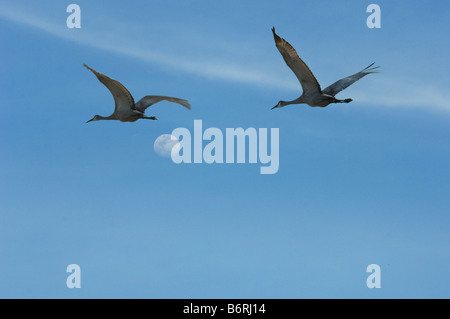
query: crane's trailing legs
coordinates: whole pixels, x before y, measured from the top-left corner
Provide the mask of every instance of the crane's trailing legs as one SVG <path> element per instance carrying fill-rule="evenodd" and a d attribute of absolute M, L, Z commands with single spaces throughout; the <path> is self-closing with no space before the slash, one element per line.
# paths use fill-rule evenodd
<path fill-rule="evenodd" d="M 342 100 L 337 99 L 333 102 L 336 103 L 348 103 L 352 101 L 352 99 L 350 98 L 346 98 L 348 99 Z"/>

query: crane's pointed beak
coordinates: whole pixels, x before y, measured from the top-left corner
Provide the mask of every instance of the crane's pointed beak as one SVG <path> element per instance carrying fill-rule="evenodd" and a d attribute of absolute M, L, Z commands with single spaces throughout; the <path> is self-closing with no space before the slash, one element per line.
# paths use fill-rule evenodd
<path fill-rule="evenodd" d="M 89 120 L 85 123 L 88 123 L 94 120 L 92 119 Z"/>
<path fill-rule="evenodd" d="M 277 105 L 273 107 L 270 109 L 272 110 L 278 107 L 278 105 Z"/>

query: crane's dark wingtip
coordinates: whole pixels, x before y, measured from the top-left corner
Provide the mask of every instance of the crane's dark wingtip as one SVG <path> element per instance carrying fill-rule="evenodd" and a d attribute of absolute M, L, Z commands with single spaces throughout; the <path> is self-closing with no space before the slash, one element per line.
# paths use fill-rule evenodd
<path fill-rule="evenodd" d="M 379 70 L 380 66 L 372 66 L 376 63 L 374 62 L 371 64 L 362 71 L 364 71 L 368 73 L 378 73 L 381 71 Z"/>
<path fill-rule="evenodd" d="M 275 41 L 275 44 L 278 44 L 282 42 L 283 40 L 277 35 L 275 31 L 275 27 L 272 27 L 273 36 Z"/>
<path fill-rule="evenodd" d="M 273 28 L 271 29 L 274 36 L 274 37 L 277 36 L 278 36 L 275 31 L 275 27 L 271 27 Z"/>
<path fill-rule="evenodd" d="M 83 62 L 83 66 L 89 70 L 95 73 L 94 70 L 84 63 Z"/>
<path fill-rule="evenodd" d="M 191 106 L 189 102 L 187 100 L 183 100 L 183 101 L 182 105 L 188 109 L 189 110 L 191 110 Z"/>

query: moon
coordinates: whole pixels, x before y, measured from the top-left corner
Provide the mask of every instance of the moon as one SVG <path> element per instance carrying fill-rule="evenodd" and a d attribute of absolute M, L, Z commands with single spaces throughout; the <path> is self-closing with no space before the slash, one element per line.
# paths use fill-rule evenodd
<path fill-rule="evenodd" d="M 176 137 L 170 134 L 162 134 L 155 140 L 154 145 L 154 149 L 157 154 L 162 157 L 171 157 L 171 153 L 172 149 L 179 141 Z"/>

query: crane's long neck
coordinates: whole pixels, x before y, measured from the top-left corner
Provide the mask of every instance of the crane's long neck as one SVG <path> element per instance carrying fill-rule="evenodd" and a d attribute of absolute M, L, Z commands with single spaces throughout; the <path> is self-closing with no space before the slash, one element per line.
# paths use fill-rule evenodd
<path fill-rule="evenodd" d="M 104 117 L 99 115 L 97 118 L 97 120 L 117 120 L 117 116 L 116 118 L 115 114 L 113 114 L 107 117 Z"/>
<path fill-rule="evenodd" d="M 281 101 L 282 106 L 284 106 L 292 104 L 298 104 L 305 103 L 303 99 L 303 96 L 300 96 L 299 98 L 289 101 Z"/>

